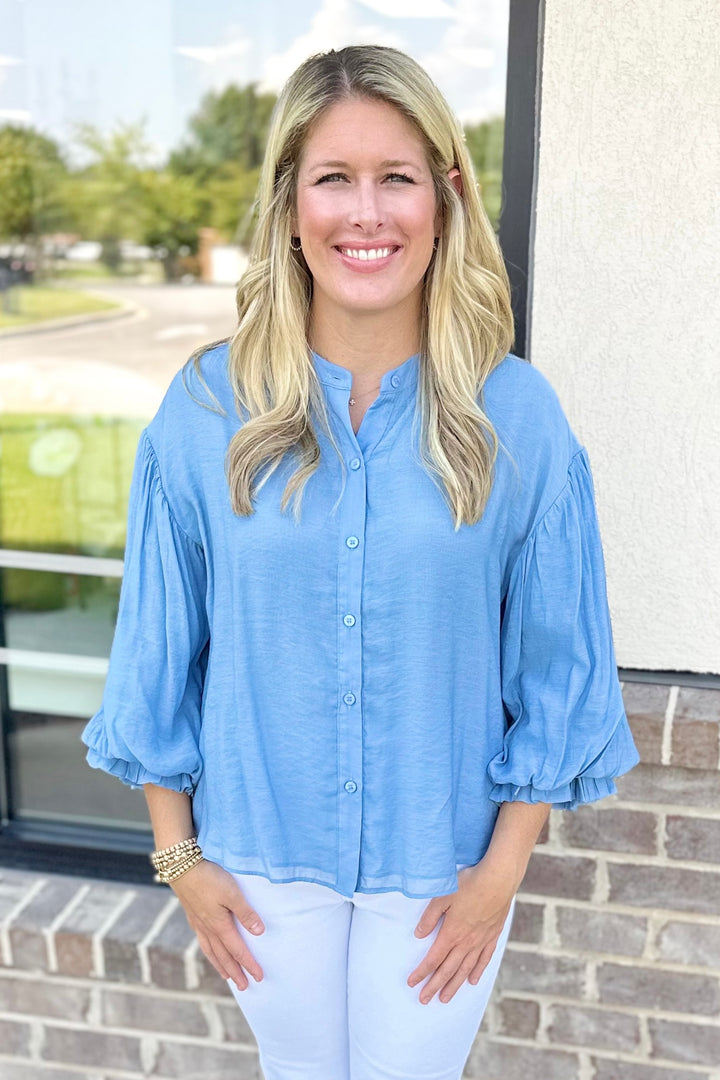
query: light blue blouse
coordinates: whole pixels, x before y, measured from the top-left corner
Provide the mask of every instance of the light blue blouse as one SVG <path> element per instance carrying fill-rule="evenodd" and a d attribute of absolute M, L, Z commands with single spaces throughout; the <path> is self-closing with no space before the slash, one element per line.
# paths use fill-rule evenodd
<path fill-rule="evenodd" d="M 418 899 L 450 893 L 458 887 L 456 864 L 475 864 L 486 851 L 501 801 L 549 802 L 570 809 L 616 791 L 613 779 L 639 761 L 623 709 L 607 601 L 604 565 L 587 450 L 575 438 L 549 380 L 528 363 L 509 353 L 485 382 L 483 405 L 509 455 L 500 451 L 493 490 L 481 522 L 456 531 L 442 493 L 418 461 L 416 411 L 419 359 L 415 355 L 383 376 L 380 391 L 355 435 L 348 415 L 351 371 L 312 354 L 343 461 L 320 430 L 321 464 L 306 485 L 300 524 L 280 509 L 281 494 L 295 466 L 286 460 L 260 490 L 252 517 L 233 515 L 224 472 L 225 447 L 240 424 L 226 373 L 228 346 L 223 343 L 202 357 L 203 376 L 228 413 L 225 418 L 192 400 L 178 373 L 139 443 L 130 497 L 125 570 L 103 704 L 82 731 L 88 762 L 137 787 L 147 782 L 190 793 L 199 843 L 206 857 L 235 872 L 260 874 L 275 882 L 308 879 L 343 894 L 397 890 Z M 192 369 L 187 382 L 195 397 L 209 398 Z"/>

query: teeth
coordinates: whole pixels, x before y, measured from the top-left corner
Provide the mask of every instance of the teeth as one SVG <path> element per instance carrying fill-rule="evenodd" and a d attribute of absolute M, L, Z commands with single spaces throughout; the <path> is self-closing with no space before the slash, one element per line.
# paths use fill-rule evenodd
<path fill-rule="evenodd" d="M 341 248 L 342 253 L 349 257 L 357 259 L 361 261 L 372 260 L 387 257 L 391 252 L 392 248 L 366 249 L 361 249 L 357 250 L 353 249 Z"/>

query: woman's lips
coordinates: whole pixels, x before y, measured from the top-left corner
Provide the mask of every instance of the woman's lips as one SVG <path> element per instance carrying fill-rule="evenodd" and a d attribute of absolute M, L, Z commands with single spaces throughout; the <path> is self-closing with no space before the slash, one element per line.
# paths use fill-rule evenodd
<path fill-rule="evenodd" d="M 355 248 L 337 245 L 335 248 L 344 264 L 356 271 L 369 272 L 382 268 L 387 265 L 394 255 L 401 250 L 400 246 L 390 244 L 371 248 Z"/>

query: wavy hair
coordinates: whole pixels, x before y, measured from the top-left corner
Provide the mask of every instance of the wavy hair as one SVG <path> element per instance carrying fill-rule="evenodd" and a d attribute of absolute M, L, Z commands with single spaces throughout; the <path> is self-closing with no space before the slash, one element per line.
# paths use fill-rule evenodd
<path fill-rule="evenodd" d="M 482 406 L 482 389 L 487 376 L 509 351 L 514 335 L 509 283 L 498 241 L 483 206 L 461 126 L 431 78 L 411 57 L 391 47 L 352 46 L 309 57 L 291 76 L 280 94 L 273 114 L 255 208 L 257 222 L 248 265 L 237 286 L 238 326 L 230 341 L 228 375 L 243 424 L 230 440 L 225 461 L 233 512 L 241 516 L 254 513 L 253 498 L 288 452 L 298 465 L 287 482 L 280 505 L 284 512 L 292 497 L 297 520 L 304 484 L 320 463 L 320 447 L 311 417 L 315 416 L 336 448 L 307 339 L 313 280 L 301 252 L 291 250 L 291 226 L 296 200 L 298 165 L 311 126 L 332 104 L 352 98 L 379 100 L 394 106 L 411 122 L 424 141 L 442 220 L 440 236 L 424 278 L 418 396 L 421 462 L 444 495 L 456 527 L 479 522 L 490 494 L 500 440 Z M 463 193 L 460 197 L 446 174 L 454 167 L 460 170 Z M 195 352 L 190 358 L 202 380 L 201 356 L 218 341 Z"/>

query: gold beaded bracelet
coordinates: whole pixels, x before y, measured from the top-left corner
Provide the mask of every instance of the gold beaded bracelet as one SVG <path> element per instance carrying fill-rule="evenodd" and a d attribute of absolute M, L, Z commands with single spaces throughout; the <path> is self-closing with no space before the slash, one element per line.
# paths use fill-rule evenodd
<path fill-rule="evenodd" d="M 164 849 L 159 849 L 149 855 L 150 860 L 157 872 L 154 876 L 155 882 L 168 884 L 183 874 L 203 859 L 202 851 L 197 843 L 197 837 L 193 836 Z"/>

